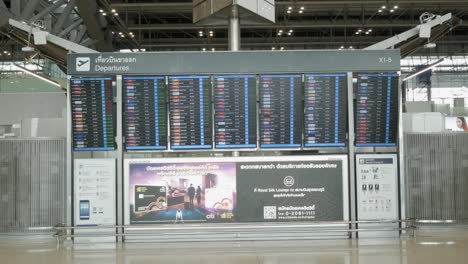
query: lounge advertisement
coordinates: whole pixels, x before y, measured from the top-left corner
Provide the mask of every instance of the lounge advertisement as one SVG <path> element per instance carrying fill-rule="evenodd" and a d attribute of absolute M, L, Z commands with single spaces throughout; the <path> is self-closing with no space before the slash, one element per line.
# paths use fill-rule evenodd
<path fill-rule="evenodd" d="M 126 197 L 126 206 L 129 210 L 126 219 L 126 224 L 153 224 L 157 223 L 174 224 L 211 222 L 216 223 L 243 222 L 279 222 L 302 221 L 340 221 L 348 219 L 347 182 L 347 156 L 328 156 L 276 157 L 247 157 L 225 158 L 131 159 L 125 161 Z"/>

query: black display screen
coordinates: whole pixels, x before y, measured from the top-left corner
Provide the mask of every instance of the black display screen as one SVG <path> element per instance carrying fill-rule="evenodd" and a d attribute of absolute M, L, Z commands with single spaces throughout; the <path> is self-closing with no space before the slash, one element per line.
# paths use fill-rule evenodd
<path fill-rule="evenodd" d="M 159 76 L 123 76 L 123 93 L 124 125 L 125 145 L 127 150 L 167 150 L 167 125 L 166 90 L 165 77 Z"/>
<path fill-rule="evenodd" d="M 395 146 L 397 141 L 398 127 L 398 98 L 399 78 L 399 74 L 357 74 L 357 80 L 356 125 L 356 146 Z"/>
<path fill-rule="evenodd" d="M 225 76 L 214 76 L 214 83 L 215 135 L 215 147 L 219 149 L 248 148 L 257 148 L 256 111 L 256 75 L 227 75 Z"/>
<path fill-rule="evenodd" d="M 176 150 L 185 150 L 208 149 L 212 149 L 212 116 L 211 93 L 211 83 L 210 76 L 169 76 L 169 89 L 170 117 L 171 149 Z"/>
<path fill-rule="evenodd" d="M 76 151 L 107 151 L 115 149 L 113 107 L 113 92 L 112 88 L 113 78 L 70 78 L 71 102 L 72 121 L 73 135 L 73 149 Z"/>
<path fill-rule="evenodd" d="M 347 74 L 305 74 L 305 93 L 304 102 L 305 106 L 304 141 L 304 147 L 341 147 L 346 145 L 347 117 Z"/>
<path fill-rule="evenodd" d="M 300 148 L 302 143 L 303 105 L 302 75 L 260 75 L 259 85 L 260 103 L 260 148 Z"/>

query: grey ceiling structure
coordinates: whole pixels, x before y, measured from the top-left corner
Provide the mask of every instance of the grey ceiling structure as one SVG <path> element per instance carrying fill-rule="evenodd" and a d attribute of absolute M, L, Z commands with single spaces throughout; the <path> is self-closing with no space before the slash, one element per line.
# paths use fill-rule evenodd
<path fill-rule="evenodd" d="M 419 18 L 422 13 L 427 12 L 441 15 L 451 13 L 460 19 L 468 18 L 468 0 L 403 0 L 397 1 L 369 0 L 365 1 L 347 0 L 338 1 L 328 0 L 310 0 L 308 1 L 275 1 L 276 7 L 276 24 L 265 25 L 249 24 L 242 24 L 242 49 L 246 50 L 279 48 L 292 49 L 336 49 L 342 47 L 363 48 L 407 30 L 420 24 Z M 193 24 L 192 0 L 152 1 L 113 0 L 111 6 L 117 10 L 142 47 L 148 50 L 195 50 L 216 48 L 216 50 L 227 50 L 227 28 L 221 25 L 207 26 Z M 468 45 L 468 25 L 461 24 L 457 28 L 450 32 L 440 29 L 444 34 L 443 39 L 439 35 L 436 49 L 420 51 L 424 53 L 435 53 L 466 52 Z M 358 29 L 373 31 L 367 35 L 363 32 L 357 35 Z M 279 35 L 280 30 L 288 32 L 292 29 L 292 35 L 284 34 Z M 214 31 L 214 37 L 209 36 L 208 31 Z M 203 36 L 198 35 L 199 31 L 203 31 Z M 397 6 L 393 13 L 389 11 Z M 303 12 L 299 12 L 303 6 Z M 461 23 L 458 19 L 455 23 Z"/>
<path fill-rule="evenodd" d="M 28 32 L 22 32 L 5 24 L 6 17 L 41 27 L 59 37 L 98 51 L 116 51 L 120 49 L 144 49 L 148 51 L 211 50 L 228 50 L 227 25 L 201 25 L 193 23 L 193 0 L 0 0 L 0 30 L 3 34 L 2 47 L 21 59 L 26 56 L 20 49 L 28 43 Z M 468 18 L 468 0 L 340 0 L 306 0 L 302 1 L 275 1 L 276 9 L 276 24 L 242 24 L 241 31 L 242 50 L 297 49 L 329 49 L 348 48 L 361 49 L 408 30 L 420 24 L 419 16 L 425 12 L 441 15 L 451 13 L 457 18 L 435 30 L 430 41 L 438 43 L 434 49 L 418 49 L 427 43 L 420 40 L 405 44 L 413 54 L 430 55 L 436 54 L 445 55 L 463 54 L 468 52 L 468 24 L 462 24 L 463 19 Z M 68 50 L 49 45 L 42 48 L 37 46 L 39 53 L 60 63 L 66 63 L 64 56 Z"/>

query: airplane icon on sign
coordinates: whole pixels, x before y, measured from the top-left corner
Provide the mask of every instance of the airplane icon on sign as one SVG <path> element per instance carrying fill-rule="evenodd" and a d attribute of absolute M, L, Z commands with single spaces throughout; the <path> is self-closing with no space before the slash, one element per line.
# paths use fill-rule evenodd
<path fill-rule="evenodd" d="M 90 61 L 83 61 L 79 60 L 78 63 L 78 67 L 81 67 L 85 64 L 89 62 Z"/>
<path fill-rule="evenodd" d="M 80 57 L 76 58 L 76 70 L 79 71 L 89 71 L 90 69 L 90 58 L 88 57 Z"/>

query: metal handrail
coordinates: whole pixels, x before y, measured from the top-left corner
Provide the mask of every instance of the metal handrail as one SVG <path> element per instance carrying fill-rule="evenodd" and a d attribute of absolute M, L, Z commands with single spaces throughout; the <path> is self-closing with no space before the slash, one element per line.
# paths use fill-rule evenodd
<path fill-rule="evenodd" d="M 311 227 L 337 225 L 367 224 L 403 223 L 412 223 L 416 221 L 415 219 L 409 219 L 407 220 L 372 220 L 350 221 L 324 221 L 301 223 L 303 222 L 293 222 L 289 223 L 279 222 L 257 223 L 216 223 L 208 225 L 204 224 L 188 224 L 190 223 L 176 225 L 172 224 L 146 225 L 141 225 L 137 226 L 133 225 L 117 225 L 107 226 L 103 225 L 83 226 L 56 226 L 57 229 L 104 229 L 127 228 L 134 230 L 137 229 L 142 229 L 146 230 L 150 229 L 154 230 L 181 229 L 197 229 L 201 228 L 206 229 L 232 229 L 240 227 L 245 228 L 268 228 L 273 227 L 273 228 L 296 227 Z"/>
<path fill-rule="evenodd" d="M 220 234 L 217 232 L 229 230 L 233 231 L 234 237 L 239 238 L 239 235 L 247 233 L 253 229 L 260 231 L 268 229 L 276 229 L 278 234 L 283 232 L 292 233 L 303 233 L 306 227 L 308 233 L 345 233 L 368 232 L 397 231 L 409 231 L 410 236 L 414 236 L 416 227 L 415 223 L 415 219 L 410 219 L 406 220 L 376 220 L 354 221 L 319 222 L 309 223 L 254 223 L 218 224 L 204 225 L 206 224 L 160 225 L 147 225 L 137 226 L 125 225 L 103 226 L 56 226 L 57 233 L 55 235 L 58 241 L 62 241 L 67 238 L 92 237 L 113 237 L 117 238 L 134 237 L 149 237 L 157 235 L 172 235 L 174 231 L 178 231 L 176 235 L 211 234 Z M 365 228 L 352 225 L 367 224 L 390 224 L 392 223 L 397 224 L 406 223 L 406 227 L 379 228 L 373 227 Z M 112 228 L 116 232 L 105 234 L 87 233 L 73 234 L 72 231 L 77 230 L 107 230 Z M 349 228 L 342 228 L 349 224 Z M 134 232 L 139 230 L 145 233 Z M 184 231 L 188 233 L 180 233 Z M 329 229 L 322 229 L 329 227 Z"/>

